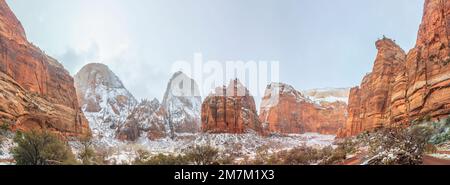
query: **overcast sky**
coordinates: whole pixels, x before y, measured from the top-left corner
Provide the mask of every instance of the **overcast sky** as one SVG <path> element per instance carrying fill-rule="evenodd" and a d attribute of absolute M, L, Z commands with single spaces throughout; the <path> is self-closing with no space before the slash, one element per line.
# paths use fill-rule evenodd
<path fill-rule="evenodd" d="M 190 0 L 33 0 L 6 0 L 9 4 L 24 26 L 29 40 L 62 63 L 73 75 L 84 65 L 91 62 L 100 62 L 108 65 L 121 79 L 127 88 L 138 98 L 156 98 L 161 99 L 170 76 L 169 71 L 172 64 L 179 60 L 192 60 L 194 53 L 201 52 L 205 60 L 275 60 L 280 61 L 281 81 L 292 85 L 298 89 L 307 89 L 329 87 L 349 87 L 358 85 L 365 74 L 371 70 L 376 53 L 374 42 L 383 35 L 393 38 L 406 51 L 412 48 L 415 42 L 422 14 L 423 0 Z"/>

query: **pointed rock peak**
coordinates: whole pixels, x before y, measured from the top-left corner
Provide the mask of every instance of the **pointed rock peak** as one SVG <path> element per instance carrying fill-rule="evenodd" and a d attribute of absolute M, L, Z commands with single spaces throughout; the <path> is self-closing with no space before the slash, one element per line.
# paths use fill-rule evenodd
<path fill-rule="evenodd" d="M 166 125 L 171 136 L 175 133 L 195 133 L 199 131 L 200 127 L 200 122 L 201 100 L 200 92 L 197 83 L 193 79 L 189 77 L 185 74 L 181 72 L 178 72 L 173 75 L 167 86 L 161 107 L 164 109 L 168 118 Z"/>
<path fill-rule="evenodd" d="M 397 48 L 401 49 L 399 45 L 397 44 L 396 44 L 395 40 L 393 40 L 384 36 L 383 37 L 383 38 L 378 40 L 376 43 L 376 46 L 378 50 L 388 49 Z"/>
<path fill-rule="evenodd" d="M 28 42 L 26 38 L 26 35 L 23 27 L 20 22 L 11 10 L 5 0 L 0 0 L 0 34 L 11 39 L 21 43 Z"/>
<path fill-rule="evenodd" d="M 107 65 L 99 63 L 92 63 L 84 66 L 75 76 L 76 82 L 82 83 L 78 85 L 103 85 L 109 88 L 124 88 L 123 84 L 119 78 L 111 71 Z"/>
<path fill-rule="evenodd" d="M 178 77 L 179 76 L 183 76 L 187 77 L 187 76 L 184 72 L 180 71 L 177 71 L 179 72 L 175 72 L 172 76 L 172 79 Z"/>
<path fill-rule="evenodd" d="M 163 104 L 171 97 L 200 97 L 200 93 L 198 85 L 195 81 L 195 80 L 191 78 L 184 73 L 180 71 L 175 73 L 174 73 L 167 86 L 165 94 L 163 100 Z"/>
<path fill-rule="evenodd" d="M 226 90 L 226 94 L 229 96 L 250 96 L 249 90 L 241 83 L 239 79 L 236 78 L 236 79 L 230 81 L 230 82 Z"/>
<path fill-rule="evenodd" d="M 92 63 L 84 66 L 74 77 L 75 85 L 79 101 L 85 112 L 99 112 L 102 110 L 113 113 L 116 115 L 125 115 L 131 107 L 137 104 L 137 102 L 133 95 L 124 87 L 121 81 L 106 65 L 97 63 Z"/>

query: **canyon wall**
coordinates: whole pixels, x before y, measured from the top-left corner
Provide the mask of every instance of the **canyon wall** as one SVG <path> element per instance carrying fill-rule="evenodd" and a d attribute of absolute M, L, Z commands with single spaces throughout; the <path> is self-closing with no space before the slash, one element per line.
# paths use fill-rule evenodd
<path fill-rule="evenodd" d="M 50 130 L 66 136 L 79 136 L 89 134 L 90 130 L 86 119 L 80 109 L 75 91 L 73 79 L 63 66 L 54 59 L 48 56 L 37 47 L 28 42 L 23 28 L 4 0 L 0 0 L 0 73 L 1 77 L 0 94 L 0 119 L 4 122 L 11 123 L 14 129 L 27 130 L 33 128 Z"/>
<path fill-rule="evenodd" d="M 437 119 L 447 117 L 450 113 L 450 47 L 449 43 L 450 35 L 450 1 L 446 0 L 425 0 L 423 19 L 419 29 L 416 45 L 407 55 L 391 40 L 386 38 L 377 41 L 377 47 L 379 51 L 376 59 L 373 71 L 364 78 L 360 87 L 352 88 L 349 100 L 349 117 L 344 129 L 339 132 L 339 136 L 343 137 L 356 135 L 364 131 L 371 131 L 378 128 L 401 125 L 407 125 L 413 121 L 426 118 Z"/>
<path fill-rule="evenodd" d="M 334 97 L 332 90 L 324 91 L 308 91 L 310 95 L 314 95 L 318 101 L 313 101 L 311 97 L 306 96 L 289 85 L 280 83 L 271 83 L 267 88 L 261 104 L 260 115 L 259 117 L 264 126 L 264 134 L 300 134 L 310 132 L 314 132 L 324 134 L 336 134 L 340 128 L 342 128 L 346 119 L 346 115 L 347 103 L 340 101 L 324 101 L 327 99 L 338 99 L 329 97 Z M 337 91 L 339 96 L 346 96 L 345 89 Z"/>

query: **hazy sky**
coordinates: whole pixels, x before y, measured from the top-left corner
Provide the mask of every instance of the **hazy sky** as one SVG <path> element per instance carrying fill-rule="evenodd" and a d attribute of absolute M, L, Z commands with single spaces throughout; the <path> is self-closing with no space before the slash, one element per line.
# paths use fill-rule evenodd
<path fill-rule="evenodd" d="M 122 80 L 126 87 L 138 98 L 162 98 L 167 83 L 170 77 L 169 71 L 172 64 L 178 60 L 192 60 L 194 53 L 201 52 L 206 60 L 212 59 L 220 61 L 233 60 L 280 60 L 281 81 L 292 85 L 298 89 L 306 89 L 328 87 L 349 87 L 358 85 L 365 74 L 371 70 L 376 53 L 374 42 L 384 34 L 396 40 L 406 52 L 414 46 L 422 14 L 423 0 L 63 0 L 6 0 L 9 4 L 24 26 L 29 40 L 57 59 L 74 75 L 83 65 L 92 62 L 106 63 Z"/>

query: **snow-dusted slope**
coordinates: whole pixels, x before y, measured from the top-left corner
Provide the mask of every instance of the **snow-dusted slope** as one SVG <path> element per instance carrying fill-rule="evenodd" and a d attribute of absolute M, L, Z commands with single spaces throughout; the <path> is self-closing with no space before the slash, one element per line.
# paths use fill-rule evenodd
<path fill-rule="evenodd" d="M 306 102 L 313 103 L 319 105 L 326 103 L 343 102 L 347 104 L 350 90 L 350 88 L 327 88 L 317 89 L 298 91 L 290 85 L 282 83 L 271 83 L 266 89 L 265 96 L 261 105 L 263 107 L 270 108 L 278 103 L 278 95 L 289 95 L 294 97 L 299 102 Z"/>
<path fill-rule="evenodd" d="M 94 63 L 84 66 L 74 77 L 78 98 L 83 111 L 88 120 L 94 139 L 100 140 L 98 142 L 113 144 L 116 137 L 116 131 L 125 121 L 133 108 L 137 103 L 136 99 L 133 96 L 124 86 L 120 80 L 106 65 Z"/>
<path fill-rule="evenodd" d="M 170 129 L 168 126 L 167 118 L 167 114 L 165 110 L 161 105 L 157 99 L 150 101 L 146 100 L 142 100 L 130 113 L 125 123 L 119 130 L 119 138 L 123 140 L 129 140 L 134 141 L 140 137 L 144 137 L 145 139 L 149 139 L 153 140 L 161 138 L 168 137 Z"/>
<path fill-rule="evenodd" d="M 265 93 L 261 103 L 261 111 L 268 111 L 269 109 L 278 105 L 280 99 L 279 99 L 281 95 L 288 96 L 290 96 L 294 98 L 296 102 L 303 102 L 314 103 L 311 99 L 295 89 L 293 86 L 287 84 L 281 83 L 272 83 L 267 86 Z"/>
<path fill-rule="evenodd" d="M 302 91 L 302 95 L 303 94 L 307 96 L 313 101 L 320 104 L 322 102 L 326 102 L 330 103 L 337 102 L 343 102 L 348 103 L 350 88 L 324 88 L 322 89 L 315 89 Z"/>
<path fill-rule="evenodd" d="M 183 133 L 195 133 L 200 131 L 200 127 L 201 101 L 200 92 L 197 83 L 192 79 L 183 73 L 182 72 L 178 72 L 173 75 L 168 84 L 167 87 L 162 104 L 162 106 L 167 112 L 168 125 L 172 134 Z"/>

